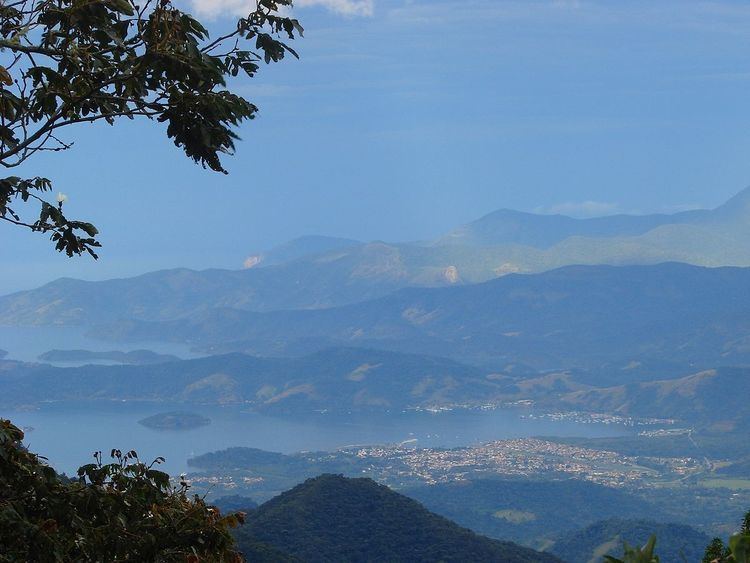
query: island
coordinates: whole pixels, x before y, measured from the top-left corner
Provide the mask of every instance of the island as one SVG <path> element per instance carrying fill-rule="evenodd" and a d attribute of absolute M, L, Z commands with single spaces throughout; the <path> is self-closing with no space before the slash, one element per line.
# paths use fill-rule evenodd
<path fill-rule="evenodd" d="M 169 412 L 165 413 L 159 413 L 138 421 L 138 423 L 151 429 L 160 430 L 188 430 L 207 425 L 211 423 L 210 419 L 194 413 L 182 412 Z"/>
<path fill-rule="evenodd" d="M 37 356 L 39 360 L 47 362 L 57 362 L 61 363 L 72 362 L 105 361 L 131 365 L 143 365 L 163 363 L 174 361 L 181 359 L 172 355 L 156 353 L 150 350 L 135 350 L 127 352 L 119 351 L 108 351 L 98 352 L 86 350 L 62 350 L 54 349 Z"/>
<path fill-rule="evenodd" d="M 4 350 L 0 349 L 0 359 L 2 359 L 8 355 L 8 352 Z"/>

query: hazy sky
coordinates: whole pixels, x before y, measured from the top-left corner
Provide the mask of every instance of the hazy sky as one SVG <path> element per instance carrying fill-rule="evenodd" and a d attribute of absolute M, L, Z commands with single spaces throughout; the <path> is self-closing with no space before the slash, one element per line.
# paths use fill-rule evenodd
<path fill-rule="evenodd" d="M 716 206 L 750 183 L 750 6 L 747 2 L 503 0 L 298 0 L 296 12 L 306 29 L 306 37 L 295 44 L 303 58 L 264 68 L 256 78 L 233 85 L 262 108 L 259 118 L 243 127 L 236 157 L 225 160 L 230 176 L 204 171 L 185 158 L 166 138 L 161 127 L 149 122 L 80 127 L 68 137 L 76 142 L 73 150 L 36 159 L 22 173 L 48 175 L 69 198 L 68 214 L 94 221 L 103 233 L 102 259 L 97 263 L 85 258 L 70 260 L 54 252 L 45 238 L 0 224 L 0 258 L 4 266 L 0 293 L 37 285 L 63 275 L 92 279 L 133 274 L 164 267 L 240 267 L 245 256 L 302 234 L 326 234 L 368 240 L 425 239 L 501 207 L 573 214 L 664 211 Z M 211 28 L 229 27 L 243 0 L 194 0 L 189 9 L 211 20 Z"/>

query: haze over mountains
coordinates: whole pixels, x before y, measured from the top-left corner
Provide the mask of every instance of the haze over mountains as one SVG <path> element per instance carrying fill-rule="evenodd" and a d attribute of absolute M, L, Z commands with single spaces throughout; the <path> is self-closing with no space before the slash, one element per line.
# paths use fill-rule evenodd
<path fill-rule="evenodd" d="M 89 367 L 72 371 L 36 366 L 5 365 L 6 401 L 16 404 L 63 397 L 73 400 L 93 398 L 225 402 L 249 401 L 259 407 L 279 409 L 384 408 L 529 399 L 545 404 L 642 416 L 663 412 L 678 419 L 684 400 L 699 391 L 710 413 L 723 389 L 737 372 L 723 370 L 694 374 L 724 366 L 750 365 L 750 268 L 704 266 L 653 261 L 641 243 L 646 239 L 668 241 L 670 232 L 684 242 L 686 228 L 701 244 L 692 245 L 696 263 L 733 263 L 702 244 L 720 238 L 738 253 L 750 248 L 750 190 L 746 190 L 719 208 L 666 215 L 604 217 L 585 219 L 496 211 L 433 242 L 393 245 L 320 237 L 301 238 L 253 259 L 246 270 L 161 271 L 134 278 L 95 282 L 62 279 L 37 289 L 0 298 L 0 323 L 14 325 L 82 325 L 98 337 L 118 341 L 170 341 L 187 343 L 203 354 L 231 354 L 202 360 L 136 367 Z M 601 248 L 630 250 L 626 265 L 575 265 L 532 274 L 507 274 L 527 267 L 506 267 L 513 247 L 523 261 L 543 252 L 564 263 L 562 248 L 590 248 L 592 244 Z M 662 245 L 662 258 L 679 257 Z M 585 253 L 590 263 L 599 255 Z"/>
<path fill-rule="evenodd" d="M 154 322 L 124 321 L 96 329 L 98 335 L 116 340 L 167 340 L 191 343 L 206 353 L 237 351 L 261 355 L 300 355 L 335 346 L 356 346 L 443 356 L 499 369 L 510 363 L 522 363 L 539 370 L 579 367 L 590 368 L 612 362 L 628 363 L 649 360 L 676 362 L 685 367 L 736 364 L 750 360 L 750 291 L 750 269 L 736 268 L 711 269 L 679 264 L 664 264 L 653 266 L 578 266 L 532 275 L 512 275 L 481 284 L 443 288 L 408 288 L 379 299 L 328 309 L 255 313 L 233 309 L 217 309 L 178 320 Z"/>
<path fill-rule="evenodd" d="M 439 358 L 372 350 L 334 349 L 300 358 L 260 358 L 236 354 L 149 365 L 99 366 L 91 365 L 72 368 L 57 368 L 44 364 L 17 364 L 9 361 L 0 367 L 0 384 L 3 388 L 0 407 L 36 404 L 52 401 L 149 401 L 227 404 L 248 404 L 262 410 L 305 412 L 320 410 L 380 409 L 465 402 L 480 403 L 498 395 L 500 386 L 485 378 L 481 370 Z"/>
<path fill-rule="evenodd" d="M 560 215 L 537 215 L 507 210 L 499 210 L 433 241 L 410 243 L 361 242 L 324 237 L 305 237 L 248 259 L 248 269 L 238 271 L 216 270 L 197 271 L 185 270 L 160 271 L 133 278 L 96 282 L 61 279 L 36 290 L 22 292 L 0 298 L 0 324 L 76 324 L 89 325 L 123 319 L 146 320 L 172 320 L 223 306 L 252 311 L 326 308 L 381 297 L 401 288 L 461 285 L 486 281 L 511 273 L 536 273 L 568 265 L 643 265 L 673 261 L 704 266 L 750 266 L 750 189 L 745 190 L 715 210 L 697 210 L 670 215 L 614 216 L 578 220 Z"/>
<path fill-rule="evenodd" d="M 548 249 L 572 237 L 596 239 L 639 237 L 658 229 L 672 229 L 686 224 L 709 229 L 719 229 L 722 225 L 740 231 L 743 223 L 747 223 L 750 212 L 750 188 L 746 188 L 717 209 L 709 210 L 694 210 L 671 214 L 629 215 L 622 214 L 580 219 L 559 215 L 542 215 L 503 209 L 491 213 L 467 225 L 458 228 L 438 240 L 437 244 L 456 244 L 470 246 L 489 246 L 509 244 L 516 244 L 542 249 Z"/>
<path fill-rule="evenodd" d="M 609 378 L 587 372 L 565 371 L 538 374 L 509 371 L 500 372 L 457 363 L 441 357 L 341 347 L 298 358 L 263 358 L 233 354 L 157 364 L 60 368 L 42 364 L 3 362 L 0 366 L 0 408 L 37 405 L 52 402 L 129 401 L 198 404 L 243 405 L 262 412 L 301 414 L 317 411 L 341 412 L 430 408 L 461 405 L 473 407 L 531 401 L 541 408 L 603 413 L 632 417 L 670 419 L 708 429 L 739 432 L 750 428 L 750 415 L 744 405 L 750 388 L 750 367 L 712 369 L 664 380 L 639 381 L 631 375 L 629 366 L 613 367 Z"/>

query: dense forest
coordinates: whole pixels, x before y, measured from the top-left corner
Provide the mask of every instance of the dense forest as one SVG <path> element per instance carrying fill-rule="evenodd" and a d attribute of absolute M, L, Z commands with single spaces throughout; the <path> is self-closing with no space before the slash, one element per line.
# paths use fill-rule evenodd
<path fill-rule="evenodd" d="M 559 561 L 556 557 L 506 542 L 492 540 L 474 533 L 428 511 L 418 503 L 368 479 L 351 479 L 328 474 L 307 481 L 269 501 L 248 514 L 245 525 L 237 530 L 238 548 L 243 550 L 248 542 L 252 545 L 259 543 L 268 544 L 305 561 L 315 562 L 338 561 L 450 561 L 461 562 L 504 561 L 508 563 L 551 563 Z"/>

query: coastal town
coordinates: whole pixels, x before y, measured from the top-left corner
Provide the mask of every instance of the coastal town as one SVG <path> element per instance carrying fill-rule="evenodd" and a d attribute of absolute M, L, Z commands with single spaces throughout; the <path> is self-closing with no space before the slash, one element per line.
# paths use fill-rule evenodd
<path fill-rule="evenodd" d="M 583 447 L 537 438 L 517 438 L 458 448 L 419 448 L 410 443 L 356 447 L 327 452 L 307 452 L 281 457 L 272 465 L 249 461 L 224 464 L 224 469 L 214 468 L 200 469 L 200 459 L 193 463 L 199 471 L 189 476 L 195 486 L 255 492 L 271 487 L 285 474 L 291 479 L 305 478 L 321 471 L 367 477 L 396 488 L 468 480 L 484 477 L 525 478 L 574 478 L 611 487 L 644 488 L 667 482 L 678 482 L 705 471 L 705 461 L 689 457 L 636 457 L 610 451 Z"/>
<path fill-rule="evenodd" d="M 452 449 L 393 447 L 382 446 L 359 449 L 353 454 L 367 466 L 362 471 L 373 475 L 377 479 L 387 483 L 404 484 L 415 479 L 427 484 L 461 480 L 485 476 L 524 477 L 555 475 L 573 477 L 609 486 L 617 487 L 641 483 L 659 474 L 680 478 L 701 470 L 701 462 L 692 458 L 648 458 L 648 465 L 643 465 L 643 460 L 604 450 L 598 450 L 569 445 L 535 438 L 516 439 L 495 441 L 482 445 Z M 349 450 L 336 453 L 341 456 L 352 455 Z"/>

